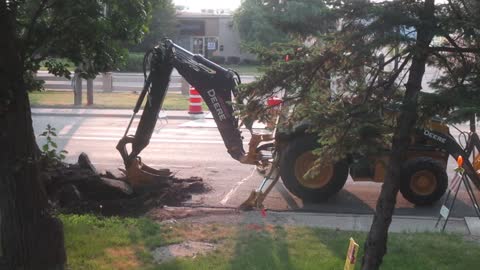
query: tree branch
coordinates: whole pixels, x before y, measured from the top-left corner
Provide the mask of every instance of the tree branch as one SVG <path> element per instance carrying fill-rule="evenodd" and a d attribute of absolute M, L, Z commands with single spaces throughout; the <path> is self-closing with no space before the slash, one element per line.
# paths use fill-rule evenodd
<path fill-rule="evenodd" d="M 435 53 L 431 53 L 435 56 L 438 57 L 441 62 L 443 62 L 444 66 L 453 77 L 454 72 L 452 68 L 450 66 L 447 59 L 439 53 L 437 52 L 433 52 Z"/>
<path fill-rule="evenodd" d="M 464 7 L 465 13 L 466 13 L 468 17 L 473 17 L 473 15 L 470 11 L 468 6 L 465 1 L 461 0 L 460 1 Z"/>
<path fill-rule="evenodd" d="M 460 50 L 461 50 L 461 48 L 452 37 L 449 36 L 451 35 L 446 34 L 444 35 L 443 35 L 447 40 L 455 49 Z M 461 55 L 463 59 L 463 56 L 462 52 L 458 52 L 461 54 Z"/>
<path fill-rule="evenodd" d="M 443 46 L 441 47 L 430 47 L 429 49 L 432 53 L 437 52 L 443 52 L 462 53 L 473 53 L 480 54 L 480 48 L 467 48 L 457 47 L 459 48 L 453 47 L 447 47 Z"/>
<path fill-rule="evenodd" d="M 408 54 L 406 58 L 398 70 L 395 71 L 393 75 L 388 81 L 384 82 L 382 87 L 385 88 L 389 88 L 398 77 L 401 72 L 410 59 L 411 57 L 411 53 L 410 55 L 409 50 L 406 50 L 400 53 L 399 53 L 392 57 L 387 61 L 386 61 L 381 65 L 380 65 L 375 74 L 370 85 L 367 89 L 366 95 L 365 96 L 363 102 L 364 103 L 369 99 L 372 94 L 374 89 L 374 85 L 378 76 L 386 66 L 395 60 L 402 57 L 406 54 Z M 391 94 L 387 94 L 388 97 Z"/>
<path fill-rule="evenodd" d="M 390 97 L 393 93 L 392 88 L 391 88 L 394 83 L 400 75 L 401 73 L 404 69 L 407 64 L 408 64 L 412 57 L 412 54 L 409 54 L 404 60 L 400 66 L 390 78 L 383 86 L 384 90 L 384 97 Z"/>
<path fill-rule="evenodd" d="M 456 48 L 457 50 L 461 48 L 460 47 L 452 37 L 449 37 L 451 36 L 447 34 L 443 36 L 448 40 L 450 44 Z M 463 53 L 462 52 L 458 52 L 462 60 L 464 73 L 466 73 L 467 65 L 467 61 Z M 464 80 L 465 79 L 462 79 L 462 85 Z M 452 74 L 453 76 L 453 73 Z"/>
<path fill-rule="evenodd" d="M 386 66 L 391 63 L 397 59 L 402 57 L 407 54 L 411 52 L 408 50 L 404 50 L 406 51 L 403 51 L 393 56 L 388 60 L 383 63 L 383 67 L 382 68 Z"/>
<path fill-rule="evenodd" d="M 32 36 L 33 30 L 38 19 L 41 15 L 45 8 L 49 0 L 42 0 L 40 3 L 38 8 L 34 13 L 27 29 L 26 39 L 25 37 L 24 42 L 24 46 L 23 58 L 25 58 L 26 51 L 28 51 L 26 49 L 31 40 Z"/>
<path fill-rule="evenodd" d="M 455 6 L 452 2 L 452 0 L 448 0 L 448 4 L 453 13 L 455 14 L 457 18 L 461 20 L 462 18 L 461 12 L 457 10 Z"/>

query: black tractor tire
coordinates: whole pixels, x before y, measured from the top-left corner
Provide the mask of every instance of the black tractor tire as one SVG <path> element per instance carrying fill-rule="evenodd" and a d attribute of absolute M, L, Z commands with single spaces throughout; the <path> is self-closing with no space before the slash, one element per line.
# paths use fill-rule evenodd
<path fill-rule="evenodd" d="M 328 173 L 322 175 L 322 170 L 318 175 L 320 182 L 316 187 L 317 183 L 313 182 L 313 186 L 309 186 L 305 184 L 305 178 L 299 179 L 312 165 L 311 160 L 313 157 L 312 151 L 319 147 L 315 136 L 310 136 L 306 135 L 295 138 L 289 142 L 282 152 L 280 163 L 280 173 L 284 186 L 292 193 L 306 202 L 319 202 L 324 201 L 333 195 L 339 192 L 343 187 L 348 177 L 348 171 L 349 167 L 347 162 L 343 160 L 339 161 L 332 165 L 327 165 L 327 169 Z M 304 157 L 307 157 L 307 161 L 304 162 Z"/>
<path fill-rule="evenodd" d="M 400 191 L 405 199 L 414 204 L 419 206 L 430 205 L 438 201 L 443 196 L 447 189 L 448 185 L 448 176 L 442 163 L 434 159 L 426 157 L 419 157 L 406 161 L 402 167 Z"/>

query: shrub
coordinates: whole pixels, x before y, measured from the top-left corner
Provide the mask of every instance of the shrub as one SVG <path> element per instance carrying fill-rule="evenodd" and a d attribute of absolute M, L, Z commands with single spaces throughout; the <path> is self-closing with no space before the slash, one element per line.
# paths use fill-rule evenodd
<path fill-rule="evenodd" d="M 258 65 L 261 63 L 257 60 L 253 59 L 243 59 L 242 63 L 245 65 Z"/>
<path fill-rule="evenodd" d="M 49 124 L 48 124 L 44 132 L 38 136 L 46 137 L 46 143 L 42 147 L 41 151 L 42 155 L 42 158 L 46 165 L 46 167 L 53 167 L 62 162 L 65 158 L 65 156 L 68 152 L 65 150 L 57 151 L 58 146 L 56 142 L 52 138 L 57 136 L 56 129 Z"/>
<path fill-rule="evenodd" d="M 143 72 L 143 64 L 144 54 L 142 53 L 129 53 L 124 65 L 120 68 L 120 71 L 131 72 Z"/>
<path fill-rule="evenodd" d="M 215 63 L 220 65 L 225 64 L 225 57 L 223 56 L 213 56 L 209 57 L 209 60 Z"/>
<path fill-rule="evenodd" d="M 231 56 L 227 57 L 227 64 L 231 64 L 236 65 L 240 63 L 240 57 L 234 56 Z"/>

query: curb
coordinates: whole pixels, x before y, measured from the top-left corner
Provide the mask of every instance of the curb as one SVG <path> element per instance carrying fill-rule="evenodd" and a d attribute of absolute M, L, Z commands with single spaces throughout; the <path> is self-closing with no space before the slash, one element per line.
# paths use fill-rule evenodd
<path fill-rule="evenodd" d="M 32 115 L 43 116 L 55 116 L 76 117 L 112 117 L 125 118 L 129 118 L 131 117 L 133 113 L 129 115 L 125 114 L 112 114 L 104 113 L 106 114 L 90 113 L 84 113 L 80 114 L 76 113 L 59 113 L 45 112 L 47 113 L 32 112 Z M 162 117 L 160 114 L 159 118 L 174 119 L 183 119 L 187 120 L 191 119 L 189 115 L 181 116 L 183 115 L 167 115 Z M 140 118 L 142 114 L 138 114 L 134 117 L 136 118 Z"/>
<path fill-rule="evenodd" d="M 89 109 L 80 109 L 76 111 L 67 111 L 70 109 L 64 109 L 44 108 L 41 107 L 37 108 L 32 108 L 31 112 L 32 116 L 53 116 L 76 117 L 110 117 L 129 118 L 133 115 L 133 111 L 122 109 L 114 110 L 116 109 L 92 109 L 92 111 Z M 192 119 L 190 115 L 185 111 L 161 111 L 159 115 L 159 119 L 180 119 L 187 120 Z M 140 118 L 143 111 L 139 111 L 135 117 L 136 118 Z M 103 113 L 102 110 L 106 110 Z"/>
<path fill-rule="evenodd" d="M 177 209 L 186 208 L 198 211 L 203 214 L 199 216 L 194 214 L 185 218 L 179 218 L 179 220 L 198 222 L 218 222 L 224 224 L 255 224 L 257 223 L 277 225 L 281 224 L 285 225 L 335 229 L 350 231 L 369 232 L 374 215 L 372 214 L 354 214 L 332 213 L 290 210 L 276 210 L 268 209 L 266 215 L 261 214 L 259 210 L 244 211 L 240 210 L 236 207 L 222 207 L 205 205 L 194 207 L 165 207 L 164 210 L 169 211 Z M 441 225 L 435 226 L 438 217 L 430 216 L 393 215 L 391 225 L 390 223 L 389 232 L 405 233 L 426 232 L 441 233 Z M 477 217 L 466 217 L 450 218 L 446 227 L 444 233 L 454 233 L 464 235 L 470 235 L 474 237 L 480 236 L 480 219 Z M 221 212 L 228 211 L 219 215 L 215 215 L 215 212 Z M 211 211 L 213 215 L 204 214 Z M 168 222 L 167 219 L 162 222 Z"/>
<path fill-rule="evenodd" d="M 336 214 L 309 212 L 280 211 L 268 210 L 265 215 L 260 213 L 260 211 L 238 211 L 238 209 L 227 208 L 207 207 L 192 207 L 192 215 L 185 218 L 178 218 L 178 221 L 183 222 L 213 223 L 230 224 L 261 224 L 297 226 L 303 227 L 324 228 L 346 231 L 351 231 L 366 232 L 370 231 L 373 215 L 359 214 Z M 389 230 L 390 233 L 419 233 L 424 232 L 441 233 L 440 227 L 435 227 L 436 217 L 426 217 L 394 215 Z M 477 236 L 472 229 L 467 223 L 465 218 L 451 218 L 444 232 L 465 235 Z M 168 207 L 163 210 L 175 209 L 175 207 Z M 168 222 L 167 219 L 162 222 Z"/>

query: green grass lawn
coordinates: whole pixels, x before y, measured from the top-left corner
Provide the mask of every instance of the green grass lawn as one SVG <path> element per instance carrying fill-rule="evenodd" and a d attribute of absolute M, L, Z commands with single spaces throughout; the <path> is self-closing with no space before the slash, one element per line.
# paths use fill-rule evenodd
<path fill-rule="evenodd" d="M 273 269 L 277 270 L 304 269 L 343 269 L 349 237 L 353 237 L 360 245 L 359 259 L 363 254 L 363 245 L 366 233 L 278 226 L 244 225 L 232 226 L 209 224 L 210 225 L 187 224 L 160 225 L 146 218 L 137 219 L 129 218 L 100 218 L 89 215 L 61 215 L 65 228 L 65 239 L 70 269 L 123 269 L 202 270 L 227 269 L 232 270 Z M 480 256 L 480 243 L 468 241 L 457 235 L 433 233 L 398 234 L 390 233 L 388 252 L 381 269 L 385 270 L 396 269 L 400 270 L 461 269 L 477 269 Z M 155 265 L 149 251 L 156 247 L 184 241 L 184 240 L 203 241 L 216 244 L 218 248 L 210 254 L 188 258 L 177 259 L 160 265 Z"/>
<path fill-rule="evenodd" d="M 74 95 L 72 91 L 65 92 L 51 91 L 36 91 L 29 94 L 31 105 L 34 107 L 50 107 L 73 108 Z M 87 107 L 90 108 L 108 108 L 129 109 L 133 109 L 140 94 L 132 93 L 104 93 L 100 92 L 98 93 L 94 93 L 94 105 Z M 189 105 L 187 97 L 180 94 L 167 94 L 167 95 L 163 104 L 163 109 L 168 110 L 187 110 Z M 86 104 L 86 96 L 85 92 L 82 96 L 83 100 L 82 104 Z M 205 105 L 203 109 L 207 109 Z"/>

